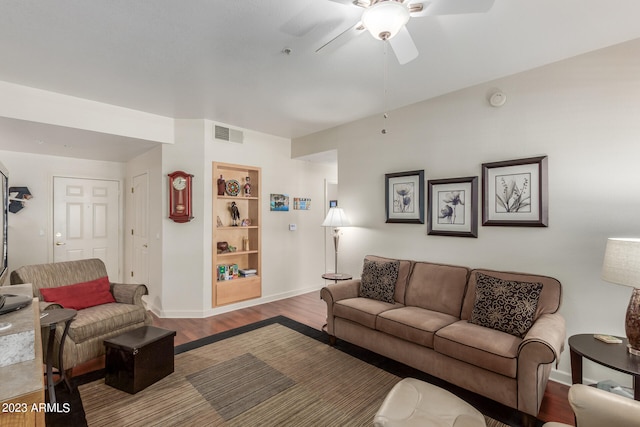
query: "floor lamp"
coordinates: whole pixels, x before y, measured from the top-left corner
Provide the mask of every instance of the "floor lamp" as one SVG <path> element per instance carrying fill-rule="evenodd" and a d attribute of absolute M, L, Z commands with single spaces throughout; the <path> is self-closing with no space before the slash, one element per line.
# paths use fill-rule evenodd
<path fill-rule="evenodd" d="M 607 242 L 602 270 L 602 279 L 609 282 L 621 285 L 632 287 L 633 291 L 627 310 L 625 321 L 625 331 L 629 342 L 628 347 L 629 353 L 636 355 L 640 355 L 640 288 L 640 245 L 640 239 L 626 239 L 610 238 Z"/>
<path fill-rule="evenodd" d="M 335 276 L 338 277 L 338 265 L 337 261 L 338 257 L 338 252 L 340 227 L 350 226 L 350 222 L 345 213 L 343 209 L 338 207 L 333 207 L 329 209 L 329 210 L 325 219 L 322 224 L 323 227 L 333 227 L 333 236 L 335 252 Z"/>

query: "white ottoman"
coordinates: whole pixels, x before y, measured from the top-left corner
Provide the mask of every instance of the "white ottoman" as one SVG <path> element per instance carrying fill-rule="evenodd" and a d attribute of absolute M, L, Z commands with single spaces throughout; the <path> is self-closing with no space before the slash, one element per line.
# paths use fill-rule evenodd
<path fill-rule="evenodd" d="M 374 427 L 404 426 L 437 427 L 486 427 L 484 416 L 476 409 L 453 394 L 434 385 L 412 378 L 405 378 L 396 384 L 388 394 L 374 418 Z"/>

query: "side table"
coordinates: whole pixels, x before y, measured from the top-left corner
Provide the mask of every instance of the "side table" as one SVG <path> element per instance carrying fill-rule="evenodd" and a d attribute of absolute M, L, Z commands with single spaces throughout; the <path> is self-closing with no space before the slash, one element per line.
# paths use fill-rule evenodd
<path fill-rule="evenodd" d="M 350 280 L 353 278 L 352 275 L 341 273 L 326 273 L 322 275 L 322 278 L 326 280 L 334 280 L 335 283 L 342 280 Z"/>
<path fill-rule="evenodd" d="M 50 403 L 56 404 L 55 386 L 64 381 L 70 392 L 72 389 L 71 385 L 66 375 L 63 364 L 63 354 L 64 344 L 71 322 L 77 314 L 77 310 L 67 309 L 57 309 L 45 311 L 41 313 L 40 324 L 41 328 L 48 328 L 49 332 L 46 355 L 46 366 L 47 388 Z M 54 382 L 53 377 L 53 364 L 54 350 L 55 332 L 57 325 L 63 321 L 65 324 L 64 331 L 60 341 L 58 352 L 58 373 L 60 378 Z"/>
<path fill-rule="evenodd" d="M 570 347 L 570 351 L 572 378 L 572 383 L 582 383 L 583 377 L 583 357 L 594 362 L 607 367 L 633 376 L 634 394 L 634 400 L 640 400 L 640 356 L 636 356 L 629 353 L 627 349 L 628 340 L 625 338 L 621 338 L 623 342 L 618 344 L 608 344 L 600 341 L 593 337 L 593 334 L 581 334 L 571 336 L 568 341 Z"/>

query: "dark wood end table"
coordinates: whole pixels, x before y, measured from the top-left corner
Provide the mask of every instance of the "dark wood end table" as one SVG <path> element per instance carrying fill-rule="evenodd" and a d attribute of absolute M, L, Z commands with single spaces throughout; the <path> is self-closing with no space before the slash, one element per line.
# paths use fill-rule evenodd
<path fill-rule="evenodd" d="M 63 366 L 63 354 L 64 344 L 71 322 L 77 314 L 77 310 L 67 309 L 55 309 L 45 311 L 41 313 L 40 324 L 41 328 L 48 328 L 49 334 L 46 355 L 46 366 L 47 388 L 50 403 L 56 404 L 55 386 L 63 381 L 70 392 L 72 388 Z M 58 349 L 58 373 L 60 378 L 56 381 L 53 380 L 53 361 L 54 351 L 55 331 L 58 324 L 63 322 L 65 323 L 64 331 Z"/>
<path fill-rule="evenodd" d="M 350 280 L 353 278 L 352 275 L 341 273 L 326 273 L 322 275 L 322 278 L 326 280 L 334 280 L 335 283 L 342 280 Z"/>
<path fill-rule="evenodd" d="M 634 394 L 634 400 L 640 400 L 640 356 L 636 356 L 629 353 L 627 349 L 628 339 L 619 337 L 623 343 L 613 344 L 605 343 L 594 338 L 593 334 L 578 334 L 570 337 L 568 341 L 570 348 L 572 379 L 572 383 L 582 383 L 583 377 L 583 357 L 604 366 L 633 376 Z"/>

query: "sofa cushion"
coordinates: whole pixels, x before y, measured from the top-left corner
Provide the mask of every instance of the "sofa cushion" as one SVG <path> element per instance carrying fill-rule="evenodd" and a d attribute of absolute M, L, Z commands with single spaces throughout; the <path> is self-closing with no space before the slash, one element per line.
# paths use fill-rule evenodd
<path fill-rule="evenodd" d="M 539 318 L 541 314 L 547 314 L 556 313 L 560 306 L 562 298 L 562 288 L 561 284 L 557 279 L 547 276 L 524 273 L 497 271 L 484 269 L 474 269 L 469 276 L 467 291 L 465 295 L 462 313 L 460 318 L 466 320 L 470 318 L 473 307 L 475 303 L 475 291 L 477 280 L 477 272 L 487 275 L 505 280 L 511 280 L 527 282 L 543 283 L 543 288 L 539 300 L 534 320 Z"/>
<path fill-rule="evenodd" d="M 116 302 L 110 291 L 110 282 L 106 276 L 93 280 L 55 288 L 41 288 L 40 292 L 46 302 L 54 302 L 66 308 L 80 310 L 85 308 L 103 304 Z"/>
<path fill-rule="evenodd" d="M 468 278 L 469 270 L 465 267 L 423 262 L 416 262 L 407 287 L 405 301 L 405 305 L 419 307 L 444 313 L 459 318 Z"/>
<path fill-rule="evenodd" d="M 517 372 L 517 364 L 518 348 L 522 339 L 506 333 L 474 324 L 461 320 L 441 329 L 435 334 L 434 343 L 434 350 L 440 353 L 502 375 L 515 379 Z"/>
<path fill-rule="evenodd" d="M 18 284 L 31 283 L 33 287 L 34 297 L 42 297 L 38 290 L 42 288 L 52 288 L 90 281 L 107 276 L 106 268 L 102 260 L 95 258 L 92 259 L 87 259 L 52 263 L 48 264 L 28 265 L 23 266 L 11 272 L 10 279 L 10 284 Z"/>
<path fill-rule="evenodd" d="M 395 285 L 398 277 L 399 261 L 376 261 L 365 259 L 364 261 L 360 287 L 360 296 L 374 299 L 391 303 L 394 302 Z"/>
<path fill-rule="evenodd" d="M 542 283 L 535 283 L 504 280 L 477 272 L 476 299 L 469 322 L 511 334 L 521 338 L 526 334 L 533 324 L 539 297 L 543 287 Z"/>
<path fill-rule="evenodd" d="M 409 278 L 411 274 L 414 263 L 413 261 L 405 260 L 397 260 L 399 263 L 398 277 L 395 286 L 394 300 L 399 303 L 404 304 L 405 302 L 405 293 Z M 366 260 L 386 262 L 391 261 L 397 261 L 395 259 L 387 258 L 374 255 L 367 255 L 365 258 Z"/>
<path fill-rule="evenodd" d="M 403 306 L 396 303 L 393 304 L 369 298 L 359 297 L 344 299 L 336 302 L 333 307 L 333 312 L 334 316 L 350 320 L 367 327 L 371 329 L 375 329 L 376 323 L 376 317 L 381 313 L 388 310 Z"/>
<path fill-rule="evenodd" d="M 71 323 L 68 334 L 69 338 L 77 345 L 87 340 L 119 330 L 135 324 L 144 323 L 146 318 L 146 313 L 143 307 L 135 305 L 118 303 L 110 303 L 79 310 L 77 315 Z"/>
<path fill-rule="evenodd" d="M 378 317 L 376 323 L 376 329 L 399 338 L 422 345 L 426 347 L 433 348 L 433 341 L 435 332 L 445 326 L 453 323 L 459 320 L 458 318 L 445 314 L 417 307 L 403 307 L 382 312 Z"/>

